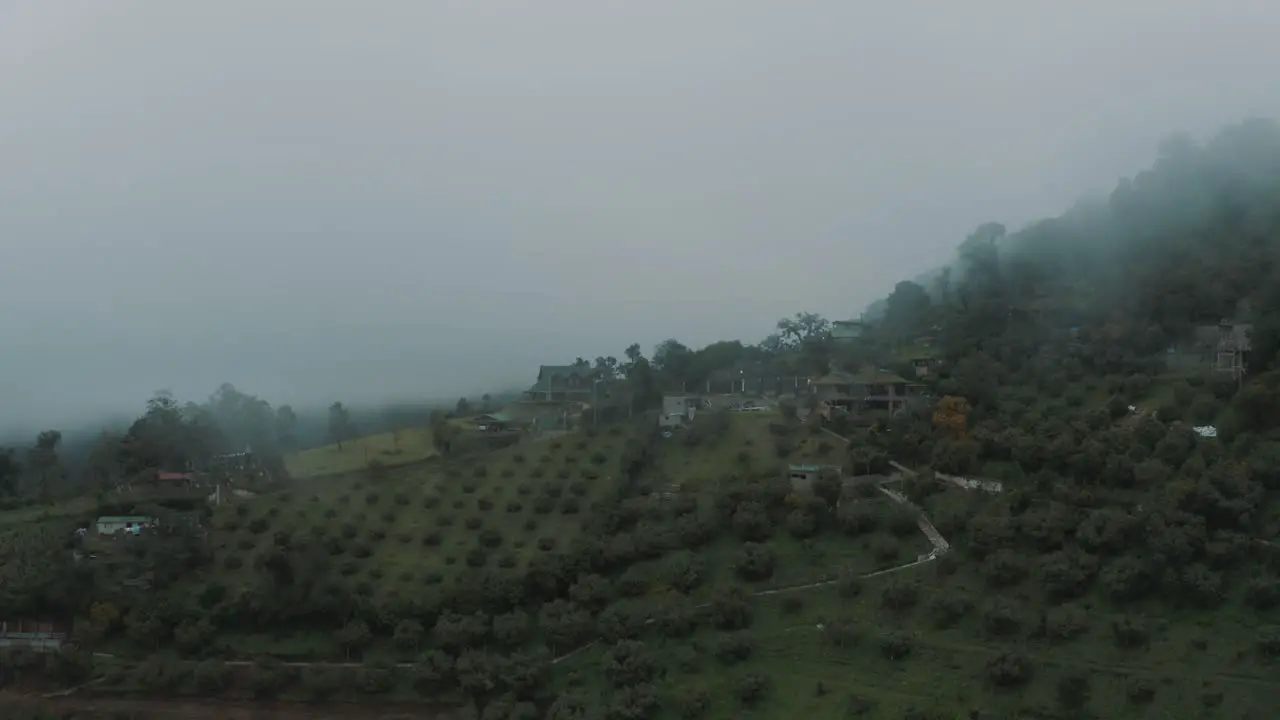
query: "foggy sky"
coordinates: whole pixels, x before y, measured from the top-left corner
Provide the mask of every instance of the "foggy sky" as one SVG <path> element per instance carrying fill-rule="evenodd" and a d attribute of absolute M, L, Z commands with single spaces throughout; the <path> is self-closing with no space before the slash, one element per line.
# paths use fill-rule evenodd
<path fill-rule="evenodd" d="M 109 408 L 138 408 L 156 388 L 200 400 L 226 379 L 275 403 L 458 395 L 532 381 L 537 365 L 621 352 L 633 340 L 646 349 L 670 335 L 695 345 L 723 338 L 760 339 L 780 316 L 803 310 L 850 317 L 901 280 L 940 264 L 975 225 L 991 219 L 1015 226 L 1062 210 L 1083 193 L 1103 192 L 1149 163 L 1159 139 L 1177 130 L 1201 135 L 1251 115 L 1279 116 L 1280 4 L 1266 1 L 1145 0 L 916 2 L 713 0 L 457 0 L 0 0 L 0 423 L 46 424 Z"/>

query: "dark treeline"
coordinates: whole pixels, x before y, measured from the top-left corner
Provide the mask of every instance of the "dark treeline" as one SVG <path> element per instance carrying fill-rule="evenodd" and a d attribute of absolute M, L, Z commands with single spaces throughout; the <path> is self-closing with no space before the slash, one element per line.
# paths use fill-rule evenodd
<path fill-rule="evenodd" d="M 334 406 L 295 409 L 289 404 L 273 406 L 266 400 L 240 390 L 226 382 L 204 402 L 180 401 L 167 392 L 159 392 L 145 403 L 143 414 L 131 420 L 115 420 L 92 430 L 83 428 L 65 433 L 54 429 L 42 431 L 27 441 L 15 439 L 0 443 L 0 497 L 50 498 L 106 488 L 132 476 L 157 470 L 183 471 L 207 461 L 210 456 L 251 450 L 272 464 L 284 453 L 323 445 L 360 434 L 372 434 L 428 425 L 447 402 L 427 402 L 348 407 L 342 403 L 343 427 L 334 427 Z"/>

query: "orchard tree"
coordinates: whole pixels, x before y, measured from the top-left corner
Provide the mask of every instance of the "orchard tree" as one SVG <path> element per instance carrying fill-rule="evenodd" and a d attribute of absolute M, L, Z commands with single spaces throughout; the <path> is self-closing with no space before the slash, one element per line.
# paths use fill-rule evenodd
<path fill-rule="evenodd" d="M 328 409 L 328 427 L 330 441 L 337 444 L 340 451 L 344 441 L 351 439 L 355 435 L 349 411 L 341 402 L 334 402 Z"/>

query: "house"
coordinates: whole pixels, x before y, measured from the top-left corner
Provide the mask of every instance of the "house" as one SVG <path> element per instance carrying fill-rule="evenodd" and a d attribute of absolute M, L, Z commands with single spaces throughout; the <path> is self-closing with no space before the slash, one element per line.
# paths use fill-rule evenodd
<path fill-rule="evenodd" d="M 1252 324 L 1238 323 L 1223 319 L 1216 328 L 1216 336 L 1212 339 L 1213 355 L 1213 366 L 1215 370 L 1231 372 L 1238 375 L 1244 372 L 1252 348 L 1251 344 Z M 1198 332 L 1211 330 L 1208 328 L 1199 328 Z"/>
<path fill-rule="evenodd" d="M 40 652 L 58 651 L 68 635 L 69 627 L 64 624 L 50 621 L 16 620 L 0 620 L 0 648 L 20 647 Z"/>
<path fill-rule="evenodd" d="M 470 420 L 477 430 L 483 432 L 505 432 L 514 429 L 515 419 L 509 414 L 502 411 L 478 416 Z"/>
<path fill-rule="evenodd" d="M 223 473 L 238 472 L 242 473 L 258 471 L 261 467 L 255 454 L 249 449 L 243 452 L 222 454 L 211 457 L 207 462 L 207 466 L 210 471 Z"/>
<path fill-rule="evenodd" d="M 1195 328 L 1189 341 L 1178 346 L 1169 348 L 1166 357 L 1166 364 L 1172 369 L 1189 369 L 1197 367 L 1208 367 L 1218 371 L 1233 373 L 1238 376 L 1245 371 L 1251 351 L 1252 324 L 1224 319 L 1215 325 L 1203 325 Z"/>
<path fill-rule="evenodd" d="M 121 533 L 132 535 L 140 534 L 143 529 L 154 526 L 156 520 L 150 517 L 142 516 L 101 516 L 95 523 L 95 531 L 98 536 L 111 536 Z"/>
<path fill-rule="evenodd" d="M 657 420 L 660 428 L 674 428 L 686 426 L 694 417 L 702 401 L 698 396 L 686 394 L 664 394 L 662 404 L 662 409 Z"/>
<path fill-rule="evenodd" d="M 774 372 L 769 368 L 757 366 L 741 366 L 732 368 L 724 368 L 712 372 L 701 390 L 706 394 L 737 394 L 761 396 L 765 395 L 802 394 L 808 391 L 809 379 L 804 376 L 791 375 Z"/>
<path fill-rule="evenodd" d="M 923 349 L 917 349 L 902 354 L 903 359 L 910 364 L 914 372 L 915 378 L 924 378 L 929 376 L 936 365 L 936 360 L 931 353 Z"/>
<path fill-rule="evenodd" d="M 194 473 L 186 473 L 158 471 L 156 478 L 157 484 L 192 484 L 196 481 L 196 477 Z"/>
<path fill-rule="evenodd" d="M 907 380 L 892 373 L 872 368 L 868 368 L 856 373 L 834 371 L 810 381 L 815 400 L 823 410 L 839 409 L 856 415 L 868 410 L 884 410 L 895 413 L 906 409 L 909 399 L 918 392 L 919 386 L 910 386 Z"/>
<path fill-rule="evenodd" d="M 793 492 L 811 492 L 814 482 L 820 478 L 824 473 L 839 478 L 842 471 L 841 466 L 834 466 L 814 464 L 793 464 L 788 466 L 788 476 Z"/>
<path fill-rule="evenodd" d="M 853 344 L 863 336 L 866 328 L 865 324 L 859 320 L 842 320 L 838 321 L 832 321 L 830 333 L 832 341 L 838 344 Z"/>
<path fill-rule="evenodd" d="M 540 367 L 536 382 L 524 395 L 525 399 L 530 401 L 591 403 L 598 396 L 600 389 L 597 384 L 605 379 L 600 371 L 582 364 L 561 366 L 545 365 Z"/>

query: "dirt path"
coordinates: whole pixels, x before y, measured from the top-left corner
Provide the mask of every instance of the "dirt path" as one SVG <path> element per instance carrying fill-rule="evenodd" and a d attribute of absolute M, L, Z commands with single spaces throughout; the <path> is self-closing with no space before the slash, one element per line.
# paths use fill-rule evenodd
<path fill-rule="evenodd" d="M 938 532 L 922 509 L 911 502 L 902 494 L 880 486 L 879 490 L 895 502 L 907 507 L 916 513 L 918 525 L 934 549 L 929 553 L 914 561 L 860 575 L 860 579 L 869 579 L 899 572 L 930 563 L 950 551 L 949 542 Z M 834 586 L 839 580 L 826 580 L 816 582 L 758 591 L 749 593 L 748 597 L 761 597 Z M 552 664 L 557 664 L 573 657 L 600 642 L 598 638 L 551 660 Z M 914 475 L 915 472 L 895 462 L 893 466 L 903 472 Z M 978 487 L 958 486 L 966 490 L 983 489 Z M 708 607 L 711 603 L 704 603 L 694 607 L 701 608 Z M 649 620 L 644 624 L 652 624 L 654 620 Z"/>

